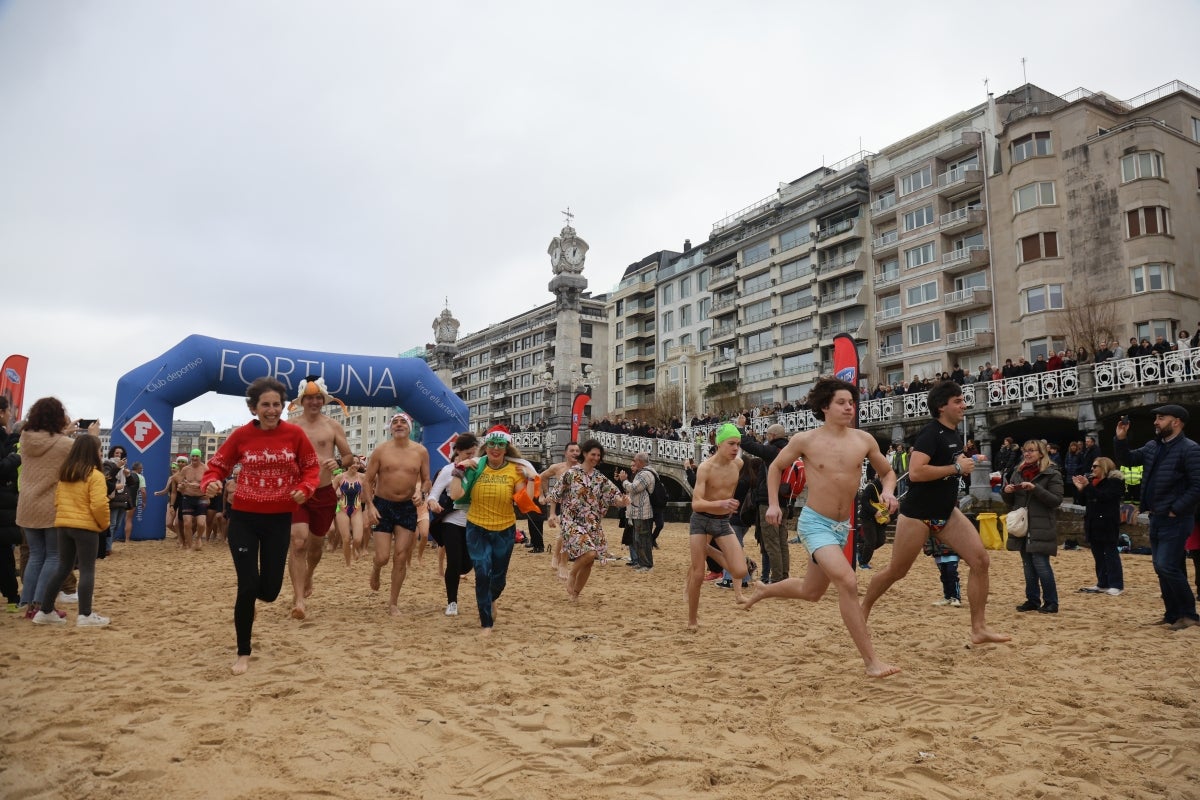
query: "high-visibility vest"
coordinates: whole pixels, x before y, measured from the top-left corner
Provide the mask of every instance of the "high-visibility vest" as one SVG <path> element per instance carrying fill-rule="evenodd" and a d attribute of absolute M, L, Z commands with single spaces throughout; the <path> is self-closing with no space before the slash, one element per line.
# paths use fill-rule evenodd
<path fill-rule="evenodd" d="M 1140 485 L 1142 478 L 1143 468 L 1140 464 L 1133 466 L 1122 466 L 1121 471 L 1126 485 Z"/>

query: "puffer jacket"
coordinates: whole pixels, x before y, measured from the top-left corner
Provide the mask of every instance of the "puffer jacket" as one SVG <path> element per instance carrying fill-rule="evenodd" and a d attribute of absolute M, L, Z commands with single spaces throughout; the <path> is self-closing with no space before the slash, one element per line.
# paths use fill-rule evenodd
<path fill-rule="evenodd" d="M 100 470 L 94 469 L 89 475 L 86 481 L 71 482 L 61 481 L 57 484 L 54 501 L 56 509 L 54 528 L 70 528 L 100 532 L 109 528 L 110 515 L 105 478 Z"/>
<path fill-rule="evenodd" d="M 1008 537 L 1006 546 L 1008 550 L 1056 556 L 1058 540 L 1056 526 L 1057 509 L 1062 504 L 1064 493 L 1064 483 L 1062 474 L 1056 465 L 1052 464 L 1033 478 L 1034 490 L 1016 490 L 1012 495 L 1001 491 L 1001 499 L 1011 508 L 1028 507 L 1029 525 L 1026 537 Z M 1017 467 L 1011 472 L 1006 483 L 1019 484 L 1025 481 Z"/>
<path fill-rule="evenodd" d="M 59 479 L 59 473 L 73 445 L 73 439 L 60 433 L 49 433 L 42 431 L 22 431 L 20 437 L 20 450 L 22 461 L 20 484 L 16 521 L 19 526 L 31 529 L 47 529 L 55 526 L 55 487 Z"/>
<path fill-rule="evenodd" d="M 1084 528 L 1088 541 L 1094 544 L 1114 544 L 1118 541 L 1120 518 L 1120 506 L 1125 488 L 1123 473 L 1118 469 L 1112 471 L 1097 484 L 1093 485 L 1090 481 L 1085 485 L 1081 492 L 1084 508 Z"/>
<path fill-rule="evenodd" d="M 1176 517 L 1193 517 L 1200 503 L 1200 445 L 1181 434 L 1168 442 L 1150 441 L 1141 448 L 1131 449 L 1128 439 L 1113 438 L 1117 465 L 1142 465 L 1144 469 L 1141 488 L 1141 506 L 1143 510 L 1158 514 L 1174 513 Z"/>

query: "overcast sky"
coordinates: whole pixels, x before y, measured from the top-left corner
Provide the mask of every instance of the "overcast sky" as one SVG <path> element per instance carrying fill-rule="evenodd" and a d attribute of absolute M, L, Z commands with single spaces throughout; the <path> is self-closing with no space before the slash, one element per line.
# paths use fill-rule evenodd
<path fill-rule="evenodd" d="M 772 193 L 779 184 L 864 149 L 874 151 L 985 99 L 984 78 L 997 95 L 1022 84 L 1022 56 L 1029 81 L 1060 94 L 1081 85 L 1125 100 L 1176 78 L 1200 86 L 1195 40 L 1200 4 L 1192 0 L 1099 4 L 1014 0 L 1008 3 L 776 2 L 349 2 L 12 0 L 0 3 L 0 269 L 4 282 L 0 359 L 12 352 L 30 356 L 25 406 L 47 393 L 61 397 L 72 414 L 111 422 L 117 378 L 195 333 L 254 344 L 386 356 L 432 341 L 432 322 L 447 300 L 465 335 L 550 300 L 547 248 L 569 206 L 590 249 L 585 274 L 595 295 L 612 289 L 628 264 L 658 250 L 704 240 L 715 221 Z M 178 409 L 176 419 L 210 419 L 220 428 L 248 419 L 241 399 L 209 394 Z"/>

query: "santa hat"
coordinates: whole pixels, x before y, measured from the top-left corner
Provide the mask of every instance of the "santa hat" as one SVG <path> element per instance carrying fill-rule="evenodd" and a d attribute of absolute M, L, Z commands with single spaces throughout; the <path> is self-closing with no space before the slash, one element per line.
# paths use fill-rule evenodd
<path fill-rule="evenodd" d="M 498 424 L 491 428 L 484 434 L 483 439 L 485 445 L 494 441 L 502 441 L 506 444 L 511 443 L 512 439 L 510 431 L 504 425 Z"/>

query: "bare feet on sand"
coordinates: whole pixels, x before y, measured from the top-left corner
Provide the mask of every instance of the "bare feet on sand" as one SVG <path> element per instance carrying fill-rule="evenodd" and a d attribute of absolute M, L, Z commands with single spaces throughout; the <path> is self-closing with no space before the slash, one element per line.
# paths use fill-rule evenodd
<path fill-rule="evenodd" d="M 290 615 L 292 619 L 301 620 L 305 619 L 306 615 L 306 609 L 301 605 L 297 605 L 292 610 Z"/>
<path fill-rule="evenodd" d="M 401 616 L 401 612 L 398 605 L 389 605 L 389 615 L 396 617 Z"/>
<path fill-rule="evenodd" d="M 380 587 L 380 575 L 381 567 L 375 566 L 372 571 L 369 584 L 371 589 L 374 591 L 378 591 Z"/>
<path fill-rule="evenodd" d="M 970 638 L 972 644 L 997 643 L 1002 643 L 1011 641 L 1012 636 L 1005 634 L 995 633 L 986 628 L 979 631 L 972 631 Z"/>
<path fill-rule="evenodd" d="M 238 656 L 231 668 L 231 673 L 235 675 L 240 675 L 247 672 L 249 665 L 250 656 Z"/>
<path fill-rule="evenodd" d="M 756 603 L 764 597 L 765 589 L 765 585 L 759 581 L 754 584 L 754 590 L 750 593 L 749 597 L 739 595 L 736 599 L 738 603 L 742 604 L 743 610 L 748 610 Z"/>
<path fill-rule="evenodd" d="M 901 672 L 899 667 L 881 662 L 876 662 L 875 664 L 867 666 L 866 673 L 868 677 L 877 678 L 883 678 Z"/>

